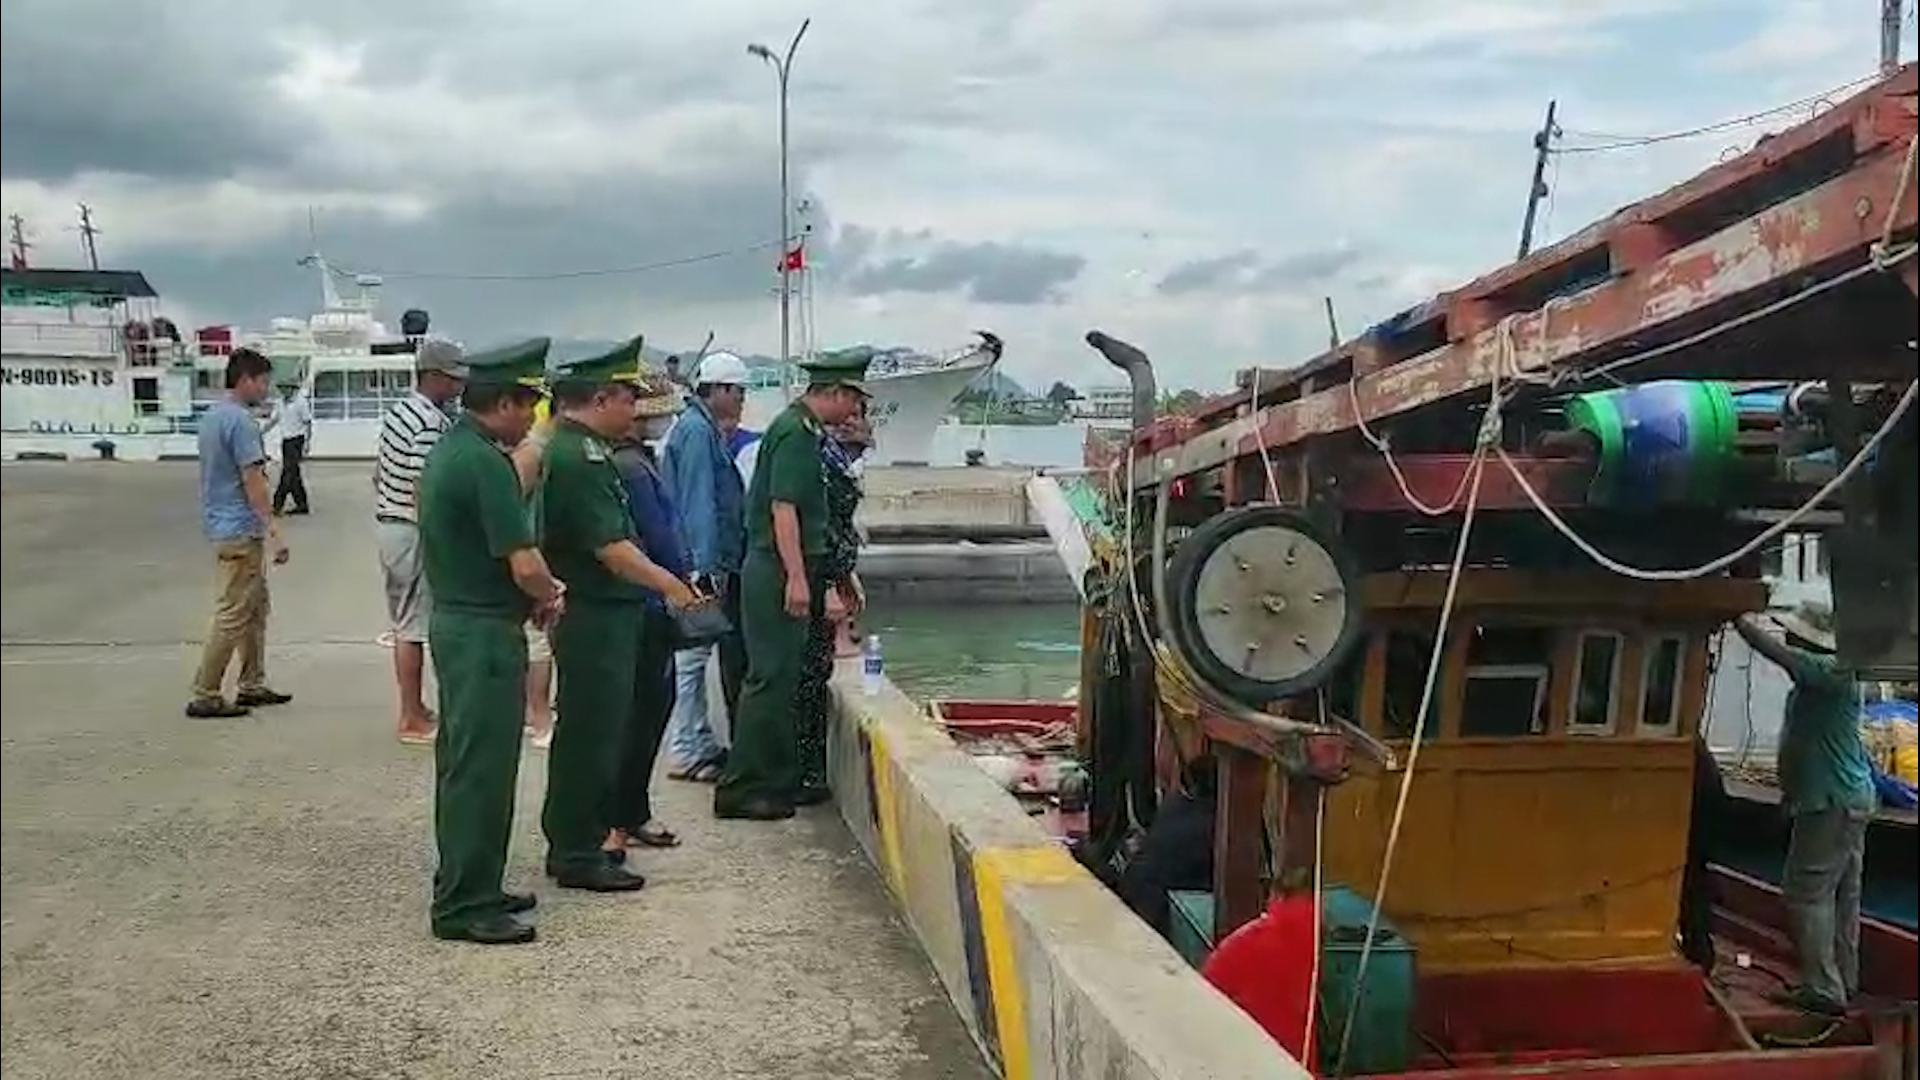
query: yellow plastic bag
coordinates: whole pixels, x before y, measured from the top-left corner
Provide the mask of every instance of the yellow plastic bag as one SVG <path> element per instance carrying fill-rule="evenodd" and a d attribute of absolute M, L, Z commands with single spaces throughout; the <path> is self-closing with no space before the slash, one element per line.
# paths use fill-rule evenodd
<path fill-rule="evenodd" d="M 1920 747 L 1908 745 L 1894 749 L 1891 774 L 1909 784 L 1920 784 Z"/>

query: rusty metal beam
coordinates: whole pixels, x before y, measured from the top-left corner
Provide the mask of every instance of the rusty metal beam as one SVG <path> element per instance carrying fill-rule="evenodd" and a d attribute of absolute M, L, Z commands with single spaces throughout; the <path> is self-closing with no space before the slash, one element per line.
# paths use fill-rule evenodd
<path fill-rule="evenodd" d="M 1519 372 L 1535 375 L 1572 368 L 1635 342 L 1653 340 L 1675 323 L 1692 316 L 1734 317 L 1733 308 L 1755 310 L 1786 284 L 1809 284 L 1864 265 L 1901 178 L 1902 157 L 1891 150 L 1853 170 L 1588 291 L 1512 317 L 1510 362 Z M 1237 457 L 1355 428 L 1354 401 L 1369 421 L 1484 390 L 1503 368 L 1502 328 L 1497 325 L 1421 356 L 1209 429 L 1189 430 L 1173 445 L 1154 447 L 1136 463 L 1131 487 L 1150 488 L 1159 475 L 1179 477 L 1213 468 Z M 1914 188 L 1910 184 L 1896 206 L 1895 232 L 1910 233 L 1920 218 Z"/>
<path fill-rule="evenodd" d="M 1417 512 L 1384 460 L 1376 455 L 1353 459 L 1342 469 L 1338 486 L 1340 510 L 1351 513 Z M 1595 466 L 1590 462 L 1568 457 L 1540 457 L 1516 454 L 1511 457 L 1534 490 L 1556 510 L 1584 507 Z M 1473 459 L 1471 455 L 1398 455 L 1396 460 L 1409 491 L 1428 507 L 1443 506 L 1458 491 Z M 1529 509 L 1532 505 L 1511 473 L 1495 459 L 1487 461 L 1477 497 L 1478 506 L 1484 510 Z"/>

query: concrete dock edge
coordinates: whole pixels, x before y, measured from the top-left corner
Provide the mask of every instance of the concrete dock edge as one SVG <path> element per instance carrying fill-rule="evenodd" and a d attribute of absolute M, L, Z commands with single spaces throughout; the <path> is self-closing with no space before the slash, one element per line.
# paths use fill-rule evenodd
<path fill-rule="evenodd" d="M 899 690 L 888 683 L 877 695 L 864 695 L 856 662 L 843 662 L 836 675 L 829 762 L 840 814 L 883 879 L 970 1032 L 1005 1080 L 1291 1080 L 1311 1078 L 1261 1028 L 1204 980 L 1033 821 Z"/>

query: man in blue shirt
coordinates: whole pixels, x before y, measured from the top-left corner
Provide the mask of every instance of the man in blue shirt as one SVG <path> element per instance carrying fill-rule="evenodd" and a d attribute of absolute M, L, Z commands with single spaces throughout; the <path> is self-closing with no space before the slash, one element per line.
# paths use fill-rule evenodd
<path fill-rule="evenodd" d="M 744 484 L 735 464 L 725 431 L 739 424 L 750 376 L 744 362 L 729 352 L 708 354 L 695 374 L 695 394 L 665 437 L 664 472 L 680 515 L 697 589 L 720 597 L 734 632 L 713 645 L 681 650 L 675 658 L 677 698 L 666 740 L 674 762 L 673 779 L 715 781 L 726 756 L 711 727 L 705 673 L 713 653 L 718 650 L 722 692 L 729 717 L 736 708 L 747 665 L 738 629 L 740 622 L 738 576 L 744 551 Z"/>
<path fill-rule="evenodd" d="M 1782 885 L 1800 972 L 1800 983 L 1785 995 L 1785 1002 L 1816 1014 L 1841 1015 L 1858 990 L 1861 884 L 1867 828 L 1877 807 L 1871 760 L 1859 732 L 1859 687 L 1851 672 L 1835 659 L 1833 636 L 1798 615 L 1774 615 L 1786 639 L 1775 638 L 1750 616 L 1735 621 L 1736 630 L 1751 649 L 1782 668 L 1791 680 L 1778 752 L 1778 769 L 1783 807 L 1791 817 L 1792 827 Z"/>
<path fill-rule="evenodd" d="M 247 715 L 252 707 L 283 704 L 292 698 L 268 687 L 265 669 L 265 632 L 270 605 L 265 566 L 268 560 L 284 565 L 289 553 L 273 518 L 261 428 L 251 412 L 271 395 L 272 362 L 255 350 L 241 347 L 230 356 L 225 371 L 226 395 L 200 416 L 197 430 L 201 504 L 205 536 L 214 546 L 219 573 L 214 612 L 185 714 L 197 718 L 227 718 Z M 236 653 L 240 656 L 237 692 L 231 700 L 223 692 L 224 676 Z"/>

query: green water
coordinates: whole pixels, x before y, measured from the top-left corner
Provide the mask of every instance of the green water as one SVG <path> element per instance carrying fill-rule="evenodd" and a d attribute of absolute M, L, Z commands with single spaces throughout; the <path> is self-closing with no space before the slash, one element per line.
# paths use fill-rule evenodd
<path fill-rule="evenodd" d="M 951 698 L 1058 699 L 1075 687 L 1078 677 L 1078 609 L 1073 605 L 1026 605 L 919 607 L 900 605 L 878 607 L 862 619 L 862 631 L 881 635 L 886 672 L 893 682 L 916 699 Z"/>

